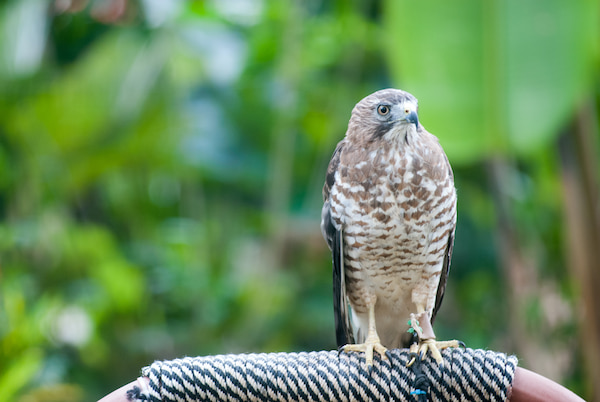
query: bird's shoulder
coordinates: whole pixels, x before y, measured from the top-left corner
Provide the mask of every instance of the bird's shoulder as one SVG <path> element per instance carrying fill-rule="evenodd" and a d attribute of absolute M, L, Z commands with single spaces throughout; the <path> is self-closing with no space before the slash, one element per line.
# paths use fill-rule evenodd
<path fill-rule="evenodd" d="M 453 178 L 453 173 L 448 159 L 437 137 L 429 132 L 422 126 L 419 132 L 420 137 L 419 145 L 415 147 L 415 157 L 423 163 L 423 167 L 425 167 L 429 176 L 436 180 L 440 180 L 447 177 Z"/>
<path fill-rule="evenodd" d="M 343 151 L 346 146 L 347 140 L 343 138 L 337 145 L 330 160 L 326 174 L 326 179 L 323 187 L 322 194 L 325 201 L 329 198 L 330 191 L 335 181 L 335 175 L 340 165 L 341 155 Z"/>

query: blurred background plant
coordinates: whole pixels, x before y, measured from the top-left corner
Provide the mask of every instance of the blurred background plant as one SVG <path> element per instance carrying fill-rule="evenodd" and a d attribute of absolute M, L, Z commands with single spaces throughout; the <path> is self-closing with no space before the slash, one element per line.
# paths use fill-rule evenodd
<path fill-rule="evenodd" d="M 333 349 L 330 256 L 319 230 L 322 185 L 326 166 L 336 143 L 342 138 L 353 104 L 371 92 L 390 85 L 411 91 L 421 100 L 420 121 L 441 140 L 454 167 L 459 197 L 458 228 L 450 282 L 436 326 L 439 338 L 462 338 L 468 345 L 518 354 L 523 365 L 565 384 L 589 400 L 600 401 L 600 305 L 594 291 L 600 284 L 600 206 L 598 202 L 599 29 L 597 2 L 526 1 L 458 2 L 239 0 L 220 1 L 104 0 L 11 0 L 0 4 L 0 401 L 83 401 L 95 399 L 136 377 L 141 367 L 155 360 L 205 354 Z"/>

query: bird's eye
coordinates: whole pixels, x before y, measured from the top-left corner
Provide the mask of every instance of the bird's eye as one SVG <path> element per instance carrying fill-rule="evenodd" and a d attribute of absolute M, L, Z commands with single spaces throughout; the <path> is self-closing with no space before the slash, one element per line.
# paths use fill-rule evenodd
<path fill-rule="evenodd" d="M 379 105 L 377 109 L 378 114 L 382 116 L 384 116 L 388 115 L 390 111 L 390 107 L 387 105 Z"/>
<path fill-rule="evenodd" d="M 410 110 L 409 109 L 405 109 L 405 113 L 408 114 L 410 113 Z"/>

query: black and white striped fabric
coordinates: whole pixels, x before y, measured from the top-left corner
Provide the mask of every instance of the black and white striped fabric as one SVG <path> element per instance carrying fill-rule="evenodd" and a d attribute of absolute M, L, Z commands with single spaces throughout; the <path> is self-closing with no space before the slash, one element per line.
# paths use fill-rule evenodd
<path fill-rule="evenodd" d="M 405 366 L 410 357 L 407 349 L 390 350 L 388 359 L 377 358 L 370 369 L 366 367 L 363 354 L 332 351 L 190 357 L 168 361 L 158 361 L 142 369 L 142 374 L 150 379 L 149 389 L 131 396 L 138 401 L 364 401 L 370 400 L 401 401 L 427 400 L 432 401 L 507 401 L 510 396 L 512 382 L 518 358 L 493 351 L 466 349 L 447 349 L 442 352 L 445 364 L 439 365 L 429 357 L 418 364 L 418 368 Z M 415 384 L 419 382 L 419 375 L 428 383 L 427 389 Z"/>

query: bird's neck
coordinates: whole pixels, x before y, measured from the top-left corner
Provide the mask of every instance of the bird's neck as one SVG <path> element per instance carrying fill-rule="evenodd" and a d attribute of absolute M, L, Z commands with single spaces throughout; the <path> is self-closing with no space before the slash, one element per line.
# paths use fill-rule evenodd
<path fill-rule="evenodd" d="M 408 125 L 404 125 L 397 128 L 393 129 L 388 132 L 383 136 L 383 140 L 389 142 L 392 146 L 397 148 L 402 149 L 407 146 L 413 146 L 415 143 L 419 134 L 416 128 L 413 124 Z"/>

